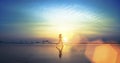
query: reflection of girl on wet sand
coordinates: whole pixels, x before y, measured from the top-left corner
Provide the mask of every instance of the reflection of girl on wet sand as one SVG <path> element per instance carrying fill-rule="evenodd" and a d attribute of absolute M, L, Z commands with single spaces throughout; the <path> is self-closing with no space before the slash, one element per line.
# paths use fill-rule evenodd
<path fill-rule="evenodd" d="M 62 56 L 62 52 L 64 45 L 63 47 L 63 44 L 61 48 L 56 47 L 59 52 L 59 58 L 63 57 Z"/>
<path fill-rule="evenodd" d="M 64 46 L 62 40 L 62 34 L 59 34 L 59 41 L 57 45 L 58 45 L 59 43 L 60 47 L 56 46 L 56 47 L 59 52 L 59 58 L 63 57 L 62 56 L 62 51 Z"/>

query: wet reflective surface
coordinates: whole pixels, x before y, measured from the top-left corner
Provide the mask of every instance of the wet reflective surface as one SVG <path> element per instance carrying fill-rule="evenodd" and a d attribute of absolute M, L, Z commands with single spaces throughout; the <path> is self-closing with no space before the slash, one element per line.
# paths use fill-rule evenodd
<path fill-rule="evenodd" d="M 0 45 L 0 63 L 120 63 L 120 45 L 118 44 L 81 44 L 77 45 L 79 44 L 69 45 L 71 44 L 67 45 L 67 44 L 61 47 L 62 46 L 57 46 L 56 48 L 56 45 L 49 44 L 45 44 L 43 45 Z"/>

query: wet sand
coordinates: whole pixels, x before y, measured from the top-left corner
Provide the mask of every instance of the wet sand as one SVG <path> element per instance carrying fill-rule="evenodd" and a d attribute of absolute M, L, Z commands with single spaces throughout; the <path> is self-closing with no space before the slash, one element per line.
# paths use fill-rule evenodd
<path fill-rule="evenodd" d="M 64 45 L 63 49 L 62 50 L 62 56 L 63 57 L 59 58 L 59 52 L 57 48 L 56 49 L 56 45 L 52 44 L 30 45 L 17 45 L 13 44 L 15 45 L 0 45 L 0 63 L 102 63 L 100 62 L 105 63 L 105 62 L 114 63 L 120 63 L 120 61 L 118 60 L 120 56 L 120 45 L 118 44 L 73 44 L 75 45 L 68 44 Z"/>

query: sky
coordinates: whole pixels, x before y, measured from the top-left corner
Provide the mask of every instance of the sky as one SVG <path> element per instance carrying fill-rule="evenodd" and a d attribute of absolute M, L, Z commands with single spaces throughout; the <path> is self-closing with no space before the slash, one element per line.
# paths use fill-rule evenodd
<path fill-rule="evenodd" d="M 74 39 L 78 38 L 80 36 L 85 36 L 89 38 L 98 38 L 100 39 L 105 38 L 111 40 L 120 40 L 120 28 L 119 22 L 120 24 L 120 17 L 119 19 L 120 13 L 120 1 L 118 0 L 0 0 L 0 40 L 19 40 L 26 39 L 24 40 L 41 39 L 45 38 L 50 39 L 54 39 L 58 38 L 58 34 L 63 34 L 63 36 L 68 38 L 70 39 Z"/>

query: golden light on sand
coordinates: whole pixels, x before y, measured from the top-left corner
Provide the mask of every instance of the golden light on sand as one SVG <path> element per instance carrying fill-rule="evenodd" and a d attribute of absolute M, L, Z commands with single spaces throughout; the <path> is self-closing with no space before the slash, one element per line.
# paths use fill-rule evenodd
<path fill-rule="evenodd" d="M 69 46 L 65 44 L 64 46 L 63 53 L 68 54 L 70 53 L 70 50 L 72 46 Z"/>

